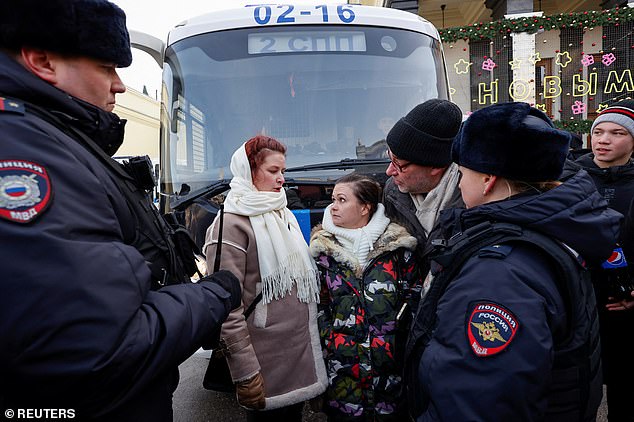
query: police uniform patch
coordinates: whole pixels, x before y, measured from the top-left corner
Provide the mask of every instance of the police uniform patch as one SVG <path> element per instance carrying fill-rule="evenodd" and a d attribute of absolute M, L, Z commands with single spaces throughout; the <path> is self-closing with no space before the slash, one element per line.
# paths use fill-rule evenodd
<path fill-rule="evenodd" d="M 44 212 L 51 201 L 52 191 L 50 179 L 44 167 L 36 163 L 20 160 L 0 160 L 0 218 L 19 223 L 28 223 L 34 220 Z"/>
<path fill-rule="evenodd" d="M 0 112 L 7 112 L 21 114 L 23 115 L 25 112 L 24 104 L 18 101 L 8 98 L 0 97 Z"/>
<path fill-rule="evenodd" d="M 512 312 L 500 305 L 493 302 L 482 301 L 480 302 L 472 302 L 468 308 L 469 312 L 466 327 L 468 341 L 473 352 L 479 357 L 487 357 L 492 356 L 501 352 L 512 342 L 519 327 L 519 322 Z"/>

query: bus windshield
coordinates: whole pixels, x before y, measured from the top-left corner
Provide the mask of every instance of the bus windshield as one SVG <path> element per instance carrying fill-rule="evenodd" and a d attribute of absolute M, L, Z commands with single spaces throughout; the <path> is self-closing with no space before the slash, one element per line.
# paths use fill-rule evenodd
<path fill-rule="evenodd" d="M 192 190 L 201 189 L 219 180 L 232 178 L 229 167 L 231 155 L 243 142 L 258 134 L 274 137 L 287 146 L 287 168 L 311 165 L 311 170 L 300 176 L 314 180 L 332 180 L 344 174 L 341 170 L 321 169 L 316 164 L 334 162 L 346 159 L 366 160 L 386 157 L 385 136 L 394 123 L 416 105 L 430 98 L 449 98 L 440 42 L 418 32 L 381 27 L 305 25 L 289 27 L 248 28 L 207 33 L 186 38 L 171 45 L 165 52 L 163 104 L 161 116 L 161 191 L 168 194 L 182 191 L 184 184 Z"/>

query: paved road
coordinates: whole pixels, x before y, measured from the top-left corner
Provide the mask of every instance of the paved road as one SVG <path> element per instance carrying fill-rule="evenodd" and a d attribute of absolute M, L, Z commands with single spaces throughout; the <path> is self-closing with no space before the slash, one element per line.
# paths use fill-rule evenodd
<path fill-rule="evenodd" d="M 180 366 L 180 373 L 181 377 L 179 386 L 174 395 L 174 422 L 246 422 L 246 416 L 244 410 L 237 405 L 233 394 L 212 392 L 204 389 L 202 385 L 203 374 L 206 369 L 208 361 L 204 354 L 196 354 Z M 304 422 L 326 422 L 325 414 L 314 413 L 305 408 L 304 417 Z M 607 422 L 604 402 L 599 410 L 597 422 Z"/>
<path fill-rule="evenodd" d="M 238 406 L 233 394 L 216 392 L 205 390 L 202 386 L 202 380 L 208 361 L 204 354 L 197 353 L 180 366 L 180 383 L 174 395 L 174 422 L 246 422 L 246 415 L 244 410 Z M 311 412 L 307 407 L 304 413 L 304 422 L 326 422 L 325 414 Z"/>

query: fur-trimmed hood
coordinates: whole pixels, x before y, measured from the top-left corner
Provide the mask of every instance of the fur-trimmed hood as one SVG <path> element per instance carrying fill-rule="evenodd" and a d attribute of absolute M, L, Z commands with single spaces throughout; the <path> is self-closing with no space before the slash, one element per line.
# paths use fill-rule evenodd
<path fill-rule="evenodd" d="M 356 257 L 348 251 L 344 249 L 333 234 L 323 229 L 320 223 L 311 232 L 309 249 L 312 256 L 316 258 L 321 254 L 332 257 L 335 261 L 352 269 L 357 276 L 361 276 L 363 271 Z M 383 234 L 382 234 L 373 245 L 373 250 L 370 251 L 367 258 L 369 263 L 375 258 L 386 252 L 391 252 L 401 248 L 411 251 L 415 251 L 417 244 L 417 240 L 407 232 L 405 228 L 395 223 L 390 223 Z"/>

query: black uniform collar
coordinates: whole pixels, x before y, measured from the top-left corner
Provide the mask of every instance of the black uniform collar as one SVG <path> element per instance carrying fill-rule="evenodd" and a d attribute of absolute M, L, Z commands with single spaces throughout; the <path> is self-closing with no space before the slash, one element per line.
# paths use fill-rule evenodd
<path fill-rule="evenodd" d="M 69 96 L 70 100 L 76 103 L 79 107 L 83 109 L 88 118 L 77 118 L 62 112 L 51 110 L 52 113 L 70 125 L 82 131 L 110 156 L 113 156 L 120 147 L 123 141 L 125 125 L 127 121 L 119 118 L 116 114 L 105 111 L 91 104 L 71 96 Z"/>
<path fill-rule="evenodd" d="M 82 131 L 103 149 L 108 155 L 112 156 L 122 144 L 125 124 L 125 120 L 120 119 L 116 114 L 106 111 L 86 102 L 76 98 L 46 82 L 30 72 L 8 55 L 0 51 L 0 95 L 13 98 L 42 107 L 51 112 L 68 124 Z"/>

